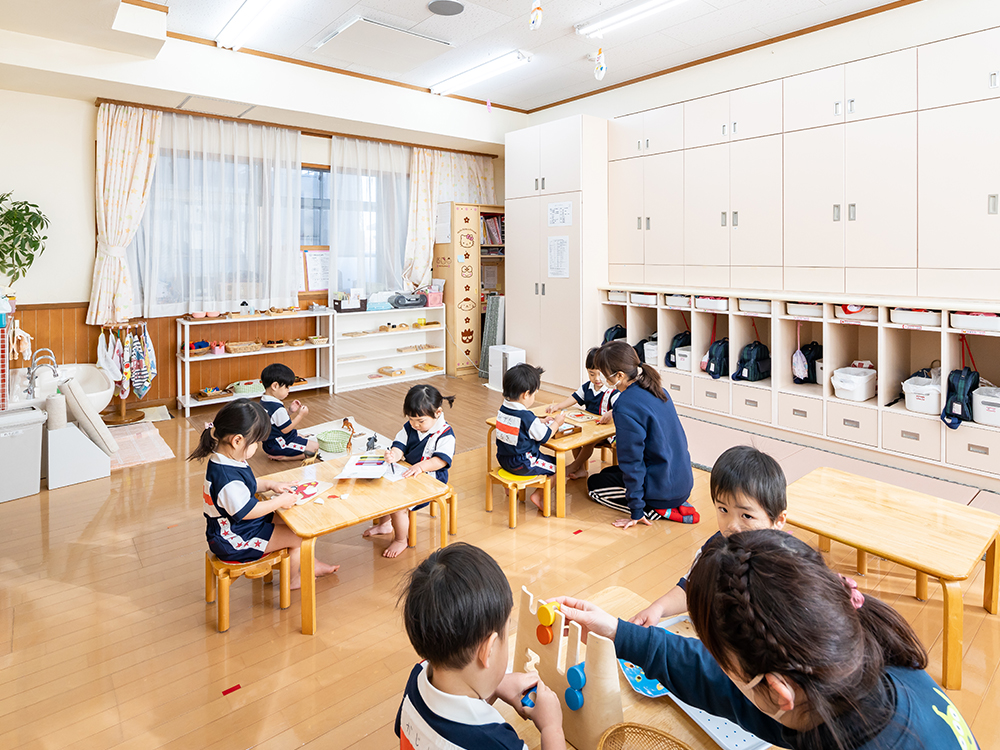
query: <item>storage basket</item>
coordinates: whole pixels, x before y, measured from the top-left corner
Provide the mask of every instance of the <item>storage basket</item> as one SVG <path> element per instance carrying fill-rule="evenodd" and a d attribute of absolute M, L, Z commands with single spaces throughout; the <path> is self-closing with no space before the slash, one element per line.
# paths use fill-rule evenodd
<path fill-rule="evenodd" d="M 677 369 L 690 372 L 692 369 L 692 348 L 689 344 L 688 346 L 679 347 L 675 349 L 675 356 Z"/>
<path fill-rule="evenodd" d="M 623 723 L 610 727 L 600 738 L 597 745 L 597 750 L 691 750 L 690 746 L 655 728 L 635 723 Z"/>
<path fill-rule="evenodd" d="M 821 318 L 823 315 L 823 308 L 821 303 L 811 303 L 787 302 L 787 311 L 788 315 L 798 317 Z"/>
<path fill-rule="evenodd" d="M 319 447 L 322 451 L 330 453 L 342 453 L 346 451 L 347 444 L 353 433 L 343 429 L 336 428 L 319 433 L 316 437 Z"/>
<path fill-rule="evenodd" d="M 623 303 L 627 302 L 627 292 L 623 291 L 614 290 L 610 290 L 608 293 L 608 302 L 618 302 Z"/>
<path fill-rule="evenodd" d="M 695 300 L 695 307 L 699 309 L 719 311 L 727 311 L 729 304 L 728 298 L 710 297 L 697 297 Z"/>
<path fill-rule="evenodd" d="M 328 343 L 329 339 L 327 336 L 314 336 L 316 335 L 307 337 L 309 342 L 315 345 L 319 345 Z"/>
<path fill-rule="evenodd" d="M 878 308 L 865 306 L 853 305 L 836 305 L 834 309 L 836 318 L 841 319 L 874 322 L 878 322 Z"/>
<path fill-rule="evenodd" d="M 255 341 L 253 342 L 227 342 L 225 345 L 226 352 L 232 354 L 249 353 L 259 351 L 263 345 L 261 341 Z"/>
<path fill-rule="evenodd" d="M 265 388 L 259 380 L 253 381 L 240 381 L 230 384 L 226 390 L 230 390 L 233 394 L 243 396 L 254 396 L 264 394 Z"/>
<path fill-rule="evenodd" d="M 973 420 L 977 423 L 1000 427 L 1000 388 L 984 386 L 972 391 L 973 407 Z"/>
<path fill-rule="evenodd" d="M 211 345 L 206 341 L 199 342 L 192 342 L 191 346 L 187 351 L 188 357 L 198 357 L 210 354 L 212 350 Z M 195 344 L 205 344 L 202 346 L 195 348 Z"/>
<path fill-rule="evenodd" d="M 876 390 L 877 375 L 876 370 L 850 367 L 836 369 L 831 380 L 836 396 L 842 399 L 860 402 L 869 400 L 875 396 Z"/>
<path fill-rule="evenodd" d="M 657 294 L 653 293 L 636 293 L 632 292 L 630 296 L 631 303 L 635 305 L 650 306 L 657 306 Z"/>
<path fill-rule="evenodd" d="M 363 312 L 367 311 L 367 299 L 362 299 L 353 301 L 336 299 L 333 302 L 334 310 L 339 313 L 356 312 Z M 353 307 L 349 306 L 352 304 L 357 305 Z"/>
<path fill-rule="evenodd" d="M 970 313 L 954 312 L 950 316 L 952 328 L 963 330 L 981 330 L 996 331 L 1000 330 L 1000 316 L 988 315 L 975 315 Z"/>
<path fill-rule="evenodd" d="M 918 310 L 903 308 L 892 308 L 890 311 L 890 321 L 897 324 L 933 327 L 937 327 L 941 326 L 942 320 L 942 315 L 940 311 L 926 310 Z"/>
<path fill-rule="evenodd" d="M 427 299 L 426 307 L 439 306 L 443 304 L 443 291 L 428 291 L 423 293 Z"/>
<path fill-rule="evenodd" d="M 659 347 L 658 341 L 646 341 L 643 346 L 644 359 L 646 363 L 654 364 L 660 362 Z"/>
<path fill-rule="evenodd" d="M 690 295 L 667 295 L 665 298 L 666 305 L 671 307 L 690 308 L 691 306 L 691 299 Z"/>
<path fill-rule="evenodd" d="M 939 370 L 934 378 L 912 377 L 901 383 L 905 399 L 905 406 L 907 410 L 919 413 L 938 415 L 941 413 L 941 382 Z"/>
<path fill-rule="evenodd" d="M 741 312 L 749 312 L 770 313 L 771 309 L 771 303 L 769 300 L 751 299 L 741 299 L 738 300 L 738 307 Z"/>

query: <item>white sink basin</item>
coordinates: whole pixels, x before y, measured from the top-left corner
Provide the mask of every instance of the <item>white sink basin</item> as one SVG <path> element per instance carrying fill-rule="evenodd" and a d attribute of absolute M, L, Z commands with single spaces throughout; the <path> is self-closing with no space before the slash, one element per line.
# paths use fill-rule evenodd
<path fill-rule="evenodd" d="M 110 402 L 114 391 L 114 384 L 106 373 L 94 364 L 60 364 L 57 368 L 59 372 L 58 379 L 49 368 L 45 366 L 37 371 L 35 381 L 35 398 L 29 398 L 26 392 L 28 385 L 27 368 L 10 370 L 10 389 L 7 409 L 11 410 L 34 407 L 44 410 L 46 398 L 55 393 L 60 383 L 65 382 L 70 376 L 81 386 L 98 412 L 105 408 Z"/>

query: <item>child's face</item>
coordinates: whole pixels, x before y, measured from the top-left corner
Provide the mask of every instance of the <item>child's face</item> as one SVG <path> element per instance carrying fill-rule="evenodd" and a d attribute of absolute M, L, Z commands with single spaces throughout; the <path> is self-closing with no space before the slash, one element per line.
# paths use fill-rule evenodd
<path fill-rule="evenodd" d="M 431 429 L 444 410 L 438 409 L 433 416 L 428 416 L 424 415 L 418 416 L 408 416 L 409 425 L 415 430 L 422 433 Z"/>
<path fill-rule="evenodd" d="M 726 537 L 739 532 L 762 529 L 781 529 L 785 523 L 787 512 L 783 511 L 773 522 L 758 501 L 741 493 L 732 496 L 721 496 L 714 502 L 720 532 Z"/>
<path fill-rule="evenodd" d="M 283 401 L 288 397 L 291 387 L 275 382 L 268 388 L 269 393 L 279 400 Z"/>
<path fill-rule="evenodd" d="M 603 377 L 598 369 L 587 369 L 588 379 L 595 390 L 600 390 L 604 385 Z"/>
<path fill-rule="evenodd" d="M 525 392 L 518 398 L 518 402 L 524 406 L 530 409 L 534 405 L 537 391 L 533 391 L 529 392 Z"/>

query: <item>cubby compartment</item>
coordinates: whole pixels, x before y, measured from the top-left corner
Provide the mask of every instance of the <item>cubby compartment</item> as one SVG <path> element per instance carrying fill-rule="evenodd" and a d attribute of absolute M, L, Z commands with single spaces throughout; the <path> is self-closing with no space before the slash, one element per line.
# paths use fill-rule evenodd
<path fill-rule="evenodd" d="M 780 426 L 790 429 L 819 434 L 823 433 L 823 400 L 819 398 L 806 397 L 789 393 L 778 392 L 778 422 Z"/>
<path fill-rule="evenodd" d="M 824 359 L 826 355 L 826 347 L 824 341 L 824 329 L 822 320 L 804 320 L 785 316 L 776 321 L 776 328 L 772 350 L 772 379 L 779 390 L 787 393 L 819 398 L 824 395 L 824 381 L 818 377 L 818 383 L 794 384 L 792 369 L 792 357 L 799 344 L 804 345 L 815 341 L 823 347 Z"/>
<path fill-rule="evenodd" d="M 735 381 L 732 385 L 732 414 L 738 417 L 766 423 L 772 423 L 772 393 L 769 388 L 755 387 L 751 384 L 745 384 Z"/>
<path fill-rule="evenodd" d="M 676 335 L 686 331 L 690 332 L 690 325 L 691 313 L 680 310 L 660 308 L 657 315 L 658 325 L 659 360 L 656 364 L 660 367 L 666 367 L 666 359 L 673 339 Z"/>
<path fill-rule="evenodd" d="M 710 377 L 707 373 L 703 372 L 700 367 L 701 360 L 705 356 L 713 342 L 729 336 L 729 314 L 724 312 L 717 313 L 702 311 L 693 311 L 692 330 L 692 370 L 696 376 Z M 724 372 L 720 377 L 728 380 L 729 372 Z M 729 352 L 729 362 L 732 363 L 732 348 Z"/>
<path fill-rule="evenodd" d="M 829 325 L 828 340 L 824 346 L 824 369 L 826 384 L 826 395 L 836 397 L 834 390 L 830 381 L 837 369 L 850 368 L 854 361 L 870 361 L 877 371 L 879 366 L 878 349 L 878 329 L 876 324 L 838 320 Z M 875 404 L 875 399 L 866 399 L 868 403 Z M 877 391 L 874 398 L 879 398 Z"/>
<path fill-rule="evenodd" d="M 674 369 L 661 368 L 659 370 L 664 388 L 672 400 L 679 404 L 692 405 L 692 377 L 690 373 Z"/>
<path fill-rule="evenodd" d="M 626 321 L 627 341 L 634 346 L 643 339 L 647 339 L 658 330 L 657 308 L 642 307 L 630 305 L 627 309 Z"/>
<path fill-rule="evenodd" d="M 729 413 L 730 407 L 730 383 L 726 380 L 721 379 L 717 380 L 701 377 L 695 377 L 693 383 L 693 401 L 695 406 L 702 408 L 725 413 Z"/>
<path fill-rule="evenodd" d="M 740 355 L 744 347 L 753 342 L 758 340 L 767 346 L 769 352 L 773 358 L 773 348 L 771 336 L 771 318 L 766 316 L 751 314 L 735 314 L 730 317 L 729 369 L 730 375 L 736 370 Z M 738 382 L 770 388 L 771 380 L 769 376 L 757 381 L 750 381 L 742 380 Z"/>
<path fill-rule="evenodd" d="M 827 405 L 827 436 L 875 447 L 878 445 L 878 412 L 877 408 L 834 400 Z"/>
<path fill-rule="evenodd" d="M 983 427 L 965 422 L 958 430 L 946 430 L 946 459 L 948 463 L 980 471 L 996 474 L 1000 472 L 1000 430 Z"/>
<path fill-rule="evenodd" d="M 882 438 L 882 447 L 887 450 L 915 456 L 930 460 L 941 461 L 941 432 L 943 425 L 939 418 L 927 418 L 908 412 L 901 412 L 894 407 L 883 413 Z"/>
<path fill-rule="evenodd" d="M 878 377 L 879 404 L 886 405 L 902 394 L 902 382 L 907 379 L 915 372 L 941 363 L 941 331 L 905 329 L 901 327 L 886 327 L 883 331 L 883 348 Z M 905 409 L 905 401 L 900 401 L 891 408 Z"/>
<path fill-rule="evenodd" d="M 627 330 L 627 307 L 623 304 L 615 304 L 607 303 L 602 306 L 601 315 L 601 329 L 606 333 L 611 328 L 616 325 L 620 325 Z M 596 346 L 600 345 L 603 341 L 597 341 L 592 344 Z"/>

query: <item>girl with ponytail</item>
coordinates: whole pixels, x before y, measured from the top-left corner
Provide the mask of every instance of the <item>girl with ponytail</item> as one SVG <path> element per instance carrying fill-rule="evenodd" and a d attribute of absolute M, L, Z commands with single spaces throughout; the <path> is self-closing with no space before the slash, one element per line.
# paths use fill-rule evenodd
<path fill-rule="evenodd" d="M 595 356 L 595 365 L 601 372 L 606 383 L 621 392 L 613 406 L 618 464 L 588 478 L 588 490 L 591 498 L 602 505 L 630 513 L 629 517 L 613 521 L 616 527 L 626 529 L 641 523 L 647 525 L 658 519 L 687 523 L 699 523 L 699 514 L 687 501 L 693 486 L 693 476 L 686 438 L 673 404 L 662 387 L 658 373 L 653 365 L 642 365 L 632 347 L 620 340 L 602 344 Z"/>
<path fill-rule="evenodd" d="M 275 517 L 273 511 L 293 507 L 298 497 L 288 491 L 293 485 L 263 479 L 257 480 L 247 462 L 256 452 L 260 443 L 270 435 L 270 419 L 265 409 L 257 402 L 242 398 L 226 404 L 216 416 L 213 423 L 207 423 L 195 450 L 188 456 L 188 460 L 208 458 L 203 494 L 203 512 L 206 519 L 206 536 L 210 551 L 225 562 L 248 562 L 259 559 L 268 553 L 285 548 L 289 549 L 291 568 L 291 588 L 300 588 L 300 553 L 301 539 Z M 315 569 L 317 577 L 335 572 L 340 568 L 317 561 Z M 276 495 L 267 500 L 260 500 L 255 496 L 258 491 L 273 491 Z"/>
<path fill-rule="evenodd" d="M 787 533 L 770 529 L 743 532 L 720 538 L 704 551 L 689 575 L 687 592 L 690 615 L 700 640 L 686 639 L 659 628 L 643 628 L 615 619 L 586 602 L 560 598 L 563 614 L 591 631 L 614 639 L 617 655 L 635 663 L 684 702 L 730 720 L 764 740 L 778 746 L 806 750 L 971 750 L 979 747 L 960 712 L 926 672 L 927 654 L 911 627 L 895 610 L 872 596 L 860 593 L 855 582 L 829 569 L 819 552 Z"/>

